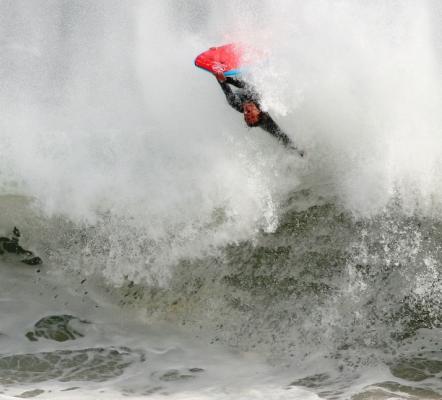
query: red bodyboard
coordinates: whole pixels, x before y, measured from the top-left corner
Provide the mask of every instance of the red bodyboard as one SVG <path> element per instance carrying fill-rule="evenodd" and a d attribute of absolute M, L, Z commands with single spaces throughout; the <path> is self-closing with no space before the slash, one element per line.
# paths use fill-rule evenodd
<path fill-rule="evenodd" d="M 195 60 L 195 65 L 212 73 L 217 73 L 222 72 L 224 75 L 229 76 L 235 75 L 240 73 L 246 68 L 243 64 L 244 52 L 244 47 L 238 44 L 233 43 L 217 47 L 213 47 L 197 56 Z"/>

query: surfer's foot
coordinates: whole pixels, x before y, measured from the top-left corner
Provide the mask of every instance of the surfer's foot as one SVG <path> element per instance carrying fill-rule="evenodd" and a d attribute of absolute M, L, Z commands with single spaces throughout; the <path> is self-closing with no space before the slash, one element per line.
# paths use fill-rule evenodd
<path fill-rule="evenodd" d="M 303 158 L 305 154 L 304 150 L 300 150 L 296 147 L 293 145 L 288 145 L 287 148 L 291 151 L 296 152 L 299 156 Z"/>

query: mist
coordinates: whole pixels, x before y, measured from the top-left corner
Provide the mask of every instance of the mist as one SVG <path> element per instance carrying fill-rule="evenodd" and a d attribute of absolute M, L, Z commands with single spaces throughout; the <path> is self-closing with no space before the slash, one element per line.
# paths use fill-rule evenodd
<path fill-rule="evenodd" d="M 137 237 L 149 242 L 153 265 L 171 264 L 182 257 L 202 255 L 232 241 L 252 238 L 258 233 L 275 231 L 289 195 L 307 189 L 317 193 L 317 198 L 335 203 L 357 216 L 376 216 L 395 198 L 407 213 L 439 214 L 442 190 L 440 180 L 442 143 L 441 92 L 440 8 L 435 1 L 368 2 L 360 1 L 254 1 L 250 2 L 180 1 L 81 1 L 1 1 L 0 6 L 2 37 L 1 137 L 0 186 L 2 193 L 32 198 L 34 209 L 49 217 L 59 216 L 80 225 L 105 227 L 120 239 Z M 246 128 L 241 115 L 230 109 L 214 77 L 192 65 L 195 56 L 209 47 L 235 40 L 264 48 L 270 59 L 249 76 L 262 94 L 264 106 L 298 146 L 307 152 L 303 159 L 289 153 L 264 131 Z M 144 274 L 145 255 L 137 272 Z"/>

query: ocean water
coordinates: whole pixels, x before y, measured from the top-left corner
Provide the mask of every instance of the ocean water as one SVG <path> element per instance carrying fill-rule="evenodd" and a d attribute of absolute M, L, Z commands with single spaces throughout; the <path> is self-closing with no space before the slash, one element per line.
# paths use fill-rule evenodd
<path fill-rule="evenodd" d="M 442 184 L 442 113 L 442 9 L 438 1 L 335 0 L 287 1 L 216 1 L 4 0 L 0 2 L 0 106 L 0 399 L 19 398 L 60 399 L 352 399 L 442 399 Z M 263 105 L 306 155 L 302 159 L 287 151 L 263 131 L 246 128 L 240 115 L 229 108 L 213 77 L 193 65 L 194 56 L 211 46 L 236 40 L 263 48 L 269 58 L 247 76 L 261 91 Z"/>

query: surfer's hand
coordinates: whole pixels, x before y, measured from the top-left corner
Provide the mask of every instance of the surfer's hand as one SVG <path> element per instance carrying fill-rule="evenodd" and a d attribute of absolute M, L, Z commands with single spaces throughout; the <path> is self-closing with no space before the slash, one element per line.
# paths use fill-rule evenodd
<path fill-rule="evenodd" d="M 216 78 L 219 82 L 224 82 L 226 81 L 226 77 L 225 77 L 223 72 L 221 71 L 217 72 L 214 73 L 214 74 Z"/>

